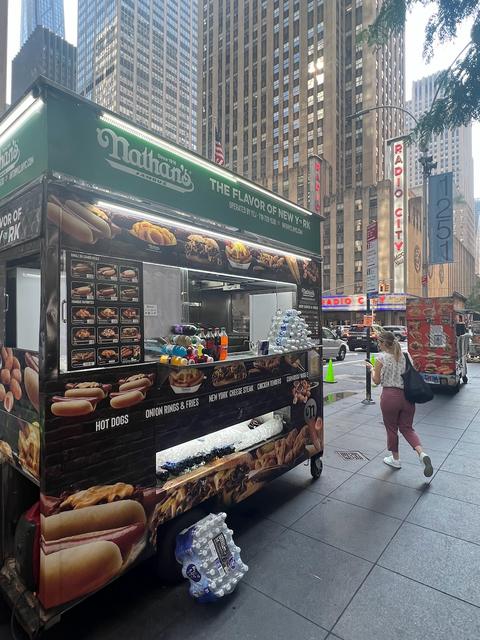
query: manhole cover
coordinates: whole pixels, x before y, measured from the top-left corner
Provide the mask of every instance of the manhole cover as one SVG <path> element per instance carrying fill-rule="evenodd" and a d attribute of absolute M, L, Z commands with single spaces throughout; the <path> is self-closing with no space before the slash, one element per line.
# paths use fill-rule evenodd
<path fill-rule="evenodd" d="M 343 459 L 347 461 L 369 461 L 369 458 L 359 451 L 336 451 L 337 454 Z"/>

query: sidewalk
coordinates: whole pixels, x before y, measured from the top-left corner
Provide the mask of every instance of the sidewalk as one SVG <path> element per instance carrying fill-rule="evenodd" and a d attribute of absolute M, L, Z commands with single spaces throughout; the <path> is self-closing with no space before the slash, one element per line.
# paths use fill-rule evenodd
<path fill-rule="evenodd" d="M 430 483 L 425 479 L 415 454 L 401 441 L 402 470 L 394 470 L 384 465 L 385 437 L 378 401 L 379 389 L 374 389 L 375 405 L 361 406 L 362 392 L 326 406 L 326 445 L 323 476 L 312 484 L 308 467 L 300 466 L 236 508 L 229 520 L 250 571 L 233 596 L 216 605 L 198 605 L 188 596 L 186 584 L 172 590 L 158 587 L 145 566 L 135 570 L 126 580 L 121 580 L 75 609 L 47 636 L 47 640 L 124 640 L 221 640 L 292 640 L 335 640 L 477 640 L 480 634 L 480 365 L 469 365 L 469 384 L 455 396 L 438 395 L 430 404 L 417 406 L 416 427 L 436 469 Z M 340 450 L 360 451 L 367 459 L 345 461 L 336 452 Z"/>

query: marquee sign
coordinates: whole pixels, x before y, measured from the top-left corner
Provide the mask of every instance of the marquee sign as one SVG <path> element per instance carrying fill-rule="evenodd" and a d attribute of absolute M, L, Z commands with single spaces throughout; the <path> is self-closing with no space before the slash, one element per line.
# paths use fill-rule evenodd
<path fill-rule="evenodd" d="M 392 240 L 393 248 L 393 278 L 394 292 L 402 294 L 405 290 L 406 241 L 406 227 L 405 223 L 406 199 L 406 165 L 405 140 L 402 138 L 390 141 L 393 155 L 392 170 L 393 194 L 393 236 Z"/>

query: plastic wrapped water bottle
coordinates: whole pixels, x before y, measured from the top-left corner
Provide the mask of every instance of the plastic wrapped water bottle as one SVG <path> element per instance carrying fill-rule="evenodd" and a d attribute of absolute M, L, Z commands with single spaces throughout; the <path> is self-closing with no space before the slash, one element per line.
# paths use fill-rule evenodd
<path fill-rule="evenodd" d="M 175 554 L 177 560 L 182 566 L 182 575 L 190 581 L 189 593 L 200 602 L 213 602 L 233 591 L 248 569 L 247 565 L 242 562 L 240 555 L 240 549 L 233 541 L 232 532 L 225 523 L 226 513 L 210 514 L 178 535 Z"/>

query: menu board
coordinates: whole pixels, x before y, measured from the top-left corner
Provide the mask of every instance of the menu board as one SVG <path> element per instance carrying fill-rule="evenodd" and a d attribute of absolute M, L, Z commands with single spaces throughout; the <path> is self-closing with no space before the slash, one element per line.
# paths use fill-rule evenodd
<path fill-rule="evenodd" d="M 143 338 L 143 288 L 141 263 L 73 252 L 67 252 L 66 268 L 67 272 L 67 323 L 68 345 L 68 369 L 73 370 L 82 370 L 97 367 L 104 367 L 139 363 L 144 361 Z"/>
<path fill-rule="evenodd" d="M 301 311 L 311 333 L 310 337 L 314 340 L 320 339 L 320 316 L 319 301 L 320 299 L 319 290 L 315 288 L 298 287 L 298 298 L 297 309 Z"/>

